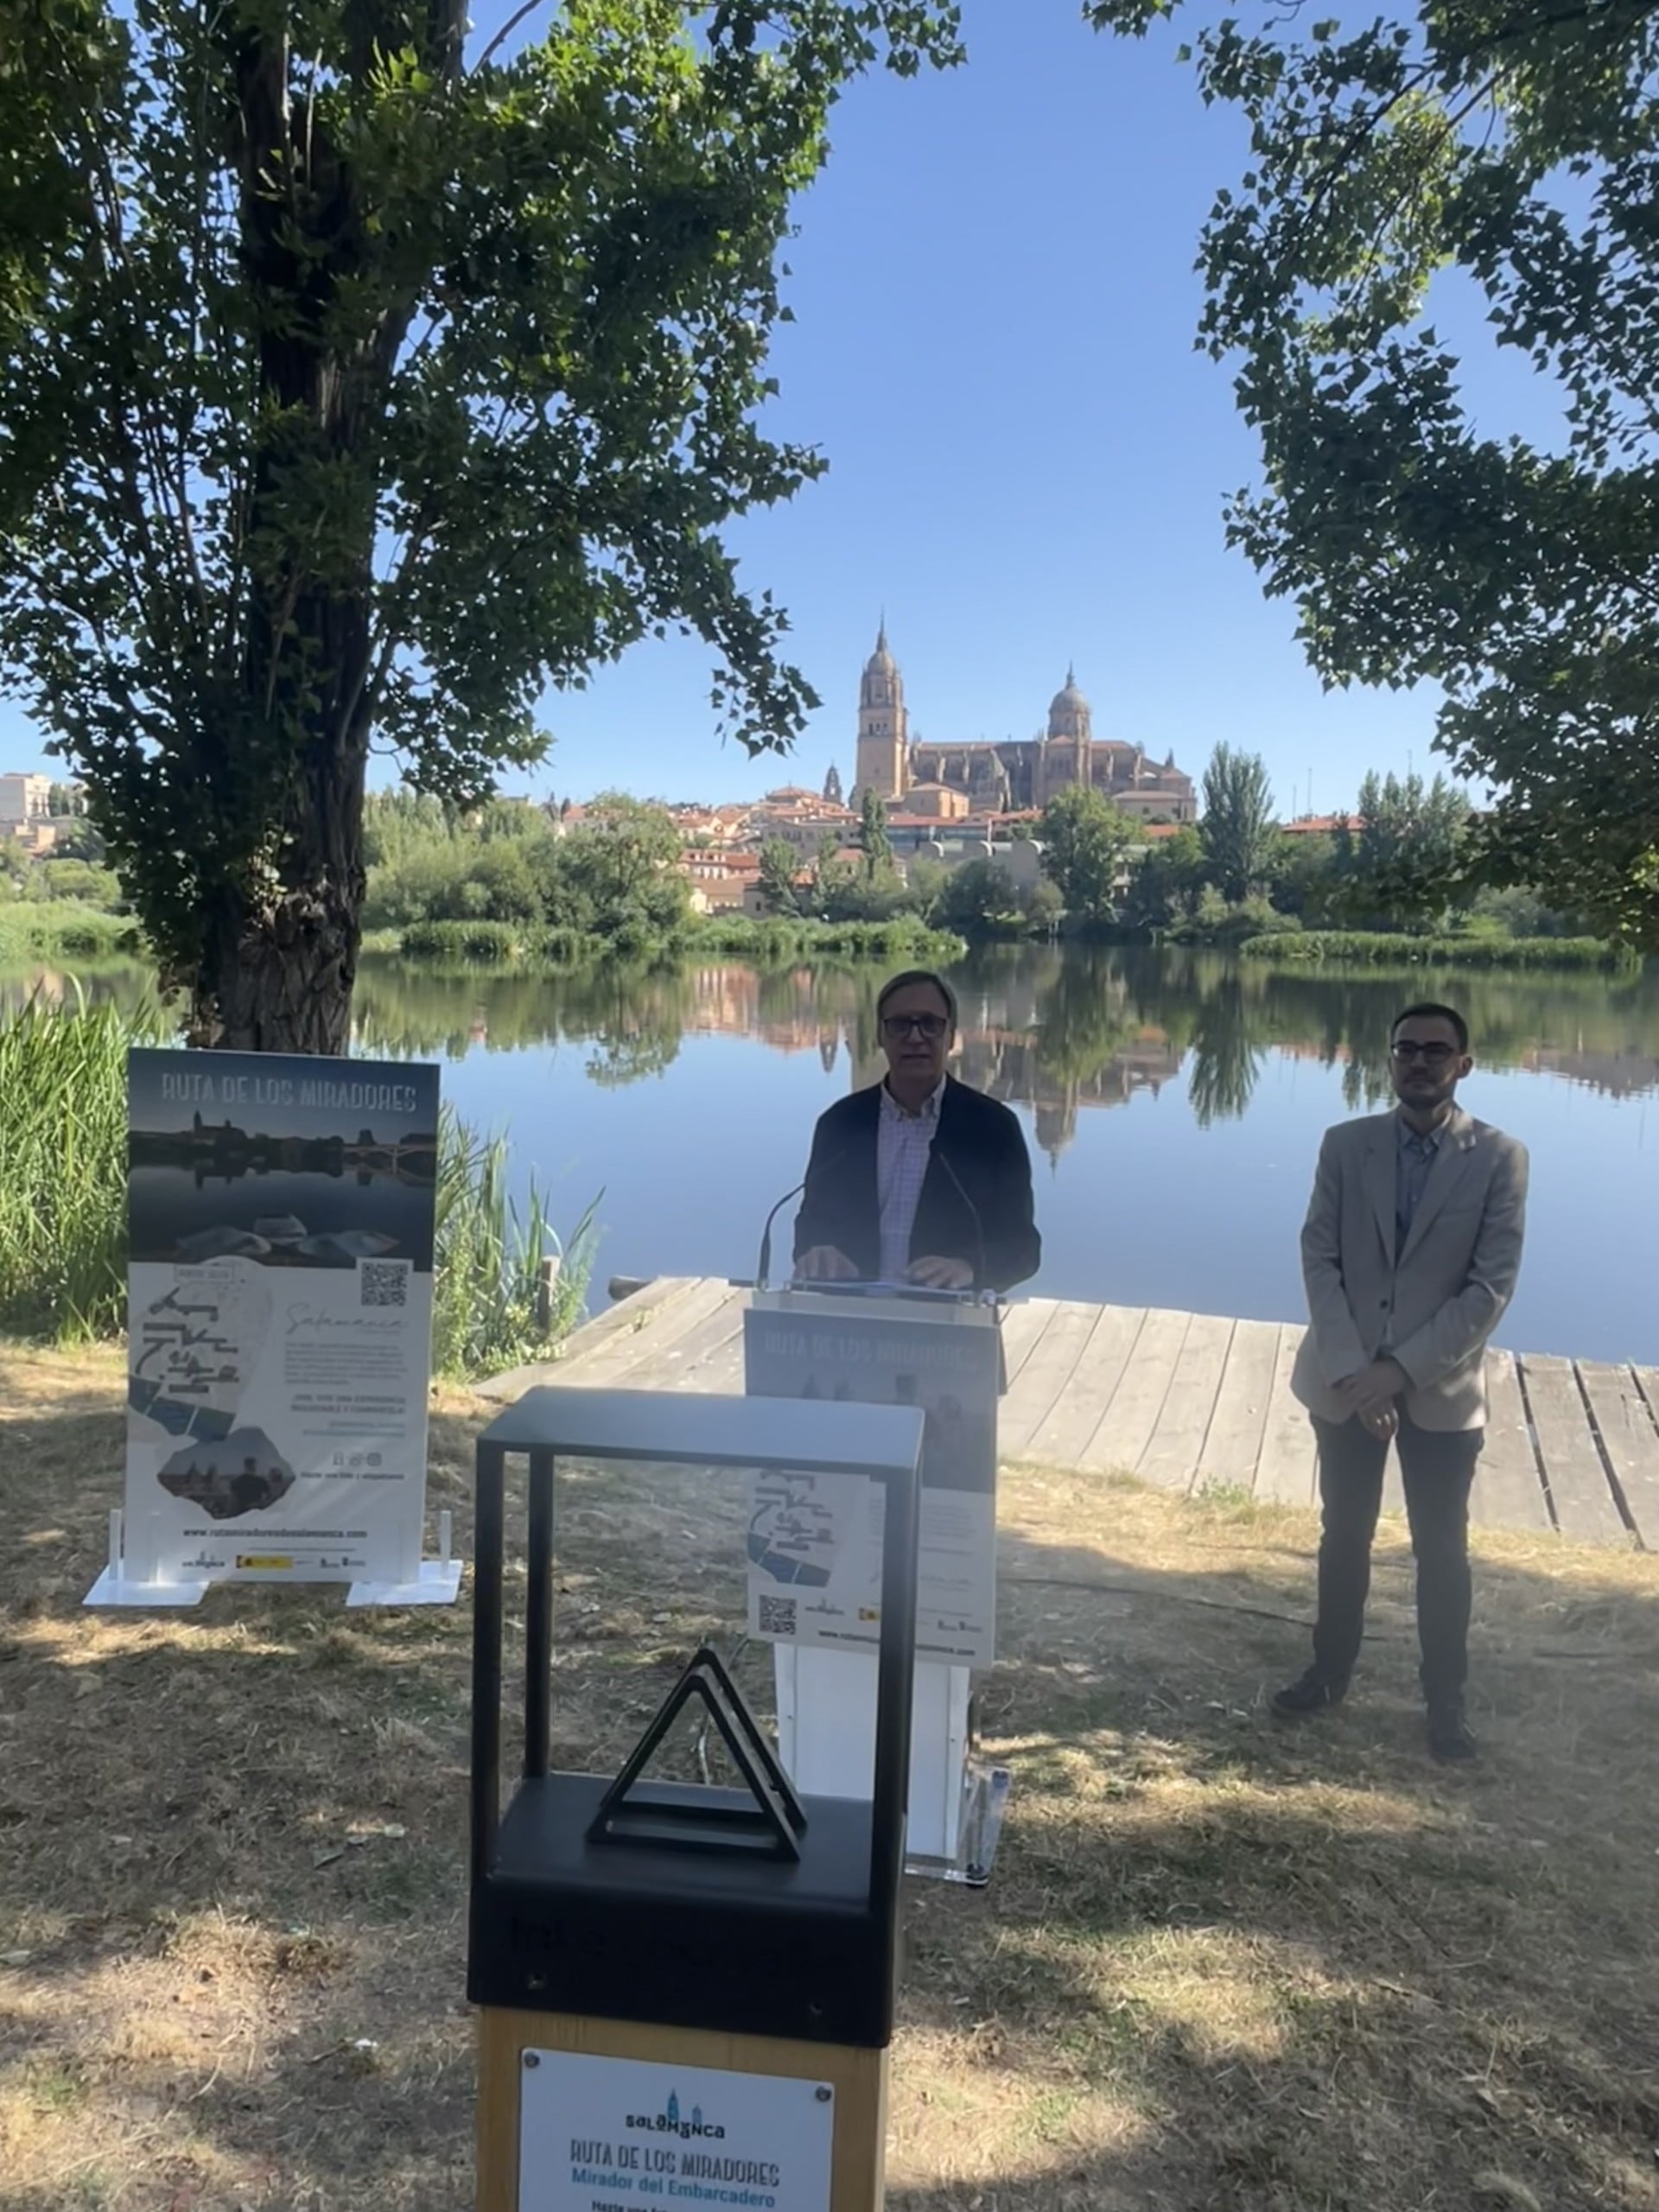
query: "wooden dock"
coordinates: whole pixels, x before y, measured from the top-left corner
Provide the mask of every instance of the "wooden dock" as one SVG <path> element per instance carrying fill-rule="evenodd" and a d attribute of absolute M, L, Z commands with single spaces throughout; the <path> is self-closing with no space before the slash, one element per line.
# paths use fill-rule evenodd
<path fill-rule="evenodd" d="M 1267 1501 L 1308 1508 L 1316 1502 L 1313 1441 L 1306 1416 L 1289 1394 L 1289 1377 L 1302 1326 L 1173 1312 L 1031 1299 L 1009 1306 L 1003 1330 L 1010 1382 L 1000 1423 L 1001 1457 L 1071 1470 L 1122 1472 L 1181 1493 L 1222 1486 Z M 1474 1519 L 1487 1525 L 1659 1549 L 1659 1370 L 1495 1351 L 1489 1357 L 1491 1416 L 1472 1500 Z M 487 1393 L 509 1398 L 532 1382 L 696 1391 L 741 1390 L 743 1315 L 748 1294 L 717 1279 L 662 1277 L 645 1285 L 573 1334 L 556 1363 L 497 1379 Z M 1392 1459 L 1384 1510 L 1404 1510 Z"/>

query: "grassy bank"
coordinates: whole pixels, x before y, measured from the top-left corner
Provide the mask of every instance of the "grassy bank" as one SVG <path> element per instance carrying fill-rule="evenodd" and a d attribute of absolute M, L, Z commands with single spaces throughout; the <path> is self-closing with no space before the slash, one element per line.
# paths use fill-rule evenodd
<path fill-rule="evenodd" d="M 0 1027 L 0 1332 L 73 1344 L 112 1336 L 124 1325 L 126 1248 L 126 1055 L 131 1045 L 165 1040 L 160 1018 L 130 1019 L 110 1007 L 66 1009 L 35 1003 Z M 438 1373 L 463 1376 L 499 1370 L 531 1357 L 580 1319 L 598 1238 L 592 1206 L 562 1244 L 533 1178 L 522 1209 L 512 1199 L 506 1141 L 480 1135 L 445 1109 L 441 1127 L 433 1357 Z M 550 1300 L 543 1286 L 550 1261 L 554 1278 Z"/>
<path fill-rule="evenodd" d="M 143 951 L 136 921 L 73 899 L 38 901 L 0 901 L 0 962 L 78 957 L 106 958 Z"/>
<path fill-rule="evenodd" d="M 397 933 L 378 932 L 365 950 L 391 950 L 414 961 L 512 966 L 575 966 L 604 957 L 634 962 L 649 959 L 726 957 L 768 967 L 809 959 L 939 962 L 958 957 L 965 949 L 962 940 L 912 919 L 842 924 L 751 918 L 736 915 L 695 918 L 671 937 L 623 937 L 601 943 L 565 931 L 542 930 L 525 925 L 486 920 L 419 924 Z"/>
<path fill-rule="evenodd" d="M 1479 1535 L 1474 1713 L 1488 1755 L 1473 1774 L 1446 1776 L 1421 1757 L 1404 1531 L 1383 1522 L 1372 1639 L 1354 1697 L 1324 1724 L 1287 1732 L 1267 1718 L 1265 1695 L 1300 1659 L 1315 1533 L 1312 1519 L 1019 1469 L 1003 1478 L 1001 1659 L 982 1690 L 987 1746 L 1014 1776 L 996 1878 L 985 1892 L 911 1884 L 890 2133 L 889 2212 L 1653 2212 L 1659 2201 L 1652 1942 L 1659 1902 L 1651 1742 L 1659 1720 L 1659 1568 L 1651 1559 Z M 0 1348 L 0 2205 L 23 2212 L 451 2212 L 471 2201 L 474 2029 L 462 1999 L 469 1608 L 380 1617 L 344 1611 L 336 1592 L 219 1590 L 188 1615 L 87 1617 L 78 1602 L 99 1566 L 122 1456 L 121 1365 L 112 1356 L 27 1356 Z M 700 1471 L 562 1470 L 556 1764 L 613 1771 L 684 1658 L 705 1637 L 728 1649 L 742 1615 L 744 1484 Z M 446 1395 L 435 1418 L 431 1491 L 470 1556 L 474 1402 Z M 747 1692 L 770 1712 L 770 1658 L 753 1645 L 736 1662 Z"/>
<path fill-rule="evenodd" d="M 1640 965 L 1638 957 L 1618 946 L 1595 938 L 1522 938 L 1484 934 L 1418 936 L 1379 932 L 1289 930 L 1246 938 L 1236 946 L 1241 957 L 1295 965 L 1319 963 L 1408 967 L 1446 966 L 1466 969 L 1621 969 Z"/>

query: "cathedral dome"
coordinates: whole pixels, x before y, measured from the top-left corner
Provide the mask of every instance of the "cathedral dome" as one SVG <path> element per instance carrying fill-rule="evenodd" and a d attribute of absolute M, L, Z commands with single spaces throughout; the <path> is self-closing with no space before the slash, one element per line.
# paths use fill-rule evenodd
<path fill-rule="evenodd" d="M 897 674 L 896 664 L 889 650 L 884 625 L 879 633 L 876 648 L 866 665 L 866 674 L 871 676 L 883 676 L 890 677 Z"/>
<path fill-rule="evenodd" d="M 1086 698 L 1076 683 L 1074 671 L 1069 668 L 1065 685 L 1052 699 L 1049 710 L 1048 734 L 1051 738 L 1071 737 L 1090 734 L 1091 726 L 1091 710 Z"/>

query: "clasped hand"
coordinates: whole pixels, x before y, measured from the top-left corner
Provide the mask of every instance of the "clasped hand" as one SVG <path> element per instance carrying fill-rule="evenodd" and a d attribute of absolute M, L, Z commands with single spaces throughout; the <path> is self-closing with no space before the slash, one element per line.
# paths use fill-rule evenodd
<path fill-rule="evenodd" d="M 1391 1358 L 1381 1358 L 1336 1385 L 1335 1393 L 1345 1413 L 1355 1415 L 1371 1433 L 1387 1440 L 1397 1431 L 1399 1417 L 1395 1400 L 1408 1388 L 1409 1379 L 1399 1363 Z"/>

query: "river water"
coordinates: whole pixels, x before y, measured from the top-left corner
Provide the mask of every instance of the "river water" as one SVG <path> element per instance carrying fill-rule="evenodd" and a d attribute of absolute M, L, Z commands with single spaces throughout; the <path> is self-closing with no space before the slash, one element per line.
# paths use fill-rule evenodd
<path fill-rule="evenodd" d="M 1464 1103 L 1528 1142 L 1534 1164 L 1528 1250 L 1521 1286 L 1498 1338 L 1515 1349 L 1659 1364 L 1659 963 L 1637 974 L 1273 971 L 1207 952 L 1021 947 L 977 956 L 953 973 L 964 1012 L 957 1073 L 1016 1109 L 1033 1148 L 1046 1263 L 1031 1289 L 1044 1295 L 1276 1319 L 1303 1319 L 1297 1238 L 1322 1128 L 1384 1101 L 1389 1015 L 1412 996 L 1449 998 L 1470 1019 L 1477 1063 Z M 752 1274 L 765 1212 L 801 1175 L 814 1117 L 836 1097 L 880 1074 L 874 1011 L 879 971 L 695 965 L 645 975 L 607 968 L 539 976 L 450 973 L 369 959 L 359 985 L 357 1051 L 442 1059 L 445 1094 L 470 1122 L 508 1133 L 520 1179 L 534 1173 L 566 1224 L 602 1189 L 595 1301 L 613 1274 Z"/>

